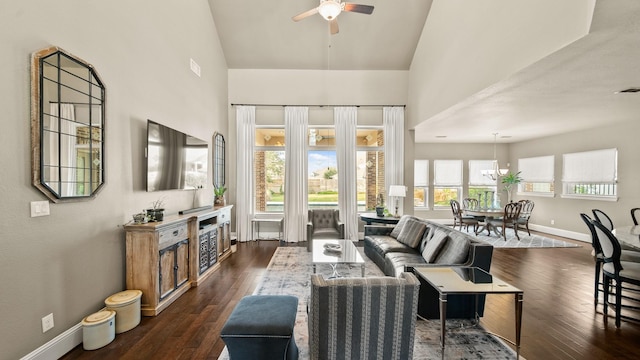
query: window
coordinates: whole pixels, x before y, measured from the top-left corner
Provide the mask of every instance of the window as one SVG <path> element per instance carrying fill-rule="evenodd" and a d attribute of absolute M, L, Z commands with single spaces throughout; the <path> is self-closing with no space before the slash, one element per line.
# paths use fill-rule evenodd
<path fill-rule="evenodd" d="M 428 205 L 429 178 L 429 160 L 414 160 L 414 207 L 417 209 L 428 209 Z"/>
<path fill-rule="evenodd" d="M 433 196 L 434 208 L 439 208 L 450 207 L 450 200 L 460 200 L 462 192 L 462 160 L 434 160 L 434 194 Z"/>
<path fill-rule="evenodd" d="M 518 168 L 522 180 L 518 187 L 518 193 L 526 195 L 541 196 L 554 196 L 554 155 L 544 156 L 518 159 Z"/>
<path fill-rule="evenodd" d="M 308 177 L 308 202 L 309 208 L 338 208 L 338 185 L 337 158 L 335 146 L 335 129 L 331 127 L 316 127 L 309 130 Z M 357 207 L 358 211 L 366 211 L 375 208 L 377 195 L 384 191 L 384 167 L 383 134 L 382 128 L 374 127 L 359 127 L 356 131 L 356 145 Z"/>
<path fill-rule="evenodd" d="M 384 192 L 384 175 L 385 167 L 383 147 L 383 132 L 382 128 L 368 127 L 370 128 L 358 127 L 356 131 L 357 163 L 357 211 L 362 212 L 375 208 L 377 201 L 377 195 Z"/>
<path fill-rule="evenodd" d="M 256 212 L 269 212 L 282 213 L 284 210 L 284 190 L 285 168 L 285 153 L 284 149 L 285 141 L 285 133 L 284 128 L 256 128 L 255 143 L 255 159 L 254 166 L 256 197 L 255 208 Z"/>
<path fill-rule="evenodd" d="M 309 128 L 308 136 L 309 140 L 308 163 L 308 205 L 309 209 L 325 208 L 338 208 L 338 182 L 337 159 L 335 147 L 335 128 Z"/>
<path fill-rule="evenodd" d="M 495 166 L 495 160 L 469 160 L 469 180 L 468 197 L 471 198 L 478 199 L 481 206 L 488 207 L 497 207 L 497 198 L 496 194 L 497 188 L 497 180 L 493 180 L 490 176 L 486 175 L 488 170 L 489 171 L 493 170 Z"/>
<path fill-rule="evenodd" d="M 585 152 L 565 154 L 563 156 L 563 193 L 562 197 L 569 198 L 586 198 L 615 201 L 617 200 L 617 149 L 605 149 Z"/>

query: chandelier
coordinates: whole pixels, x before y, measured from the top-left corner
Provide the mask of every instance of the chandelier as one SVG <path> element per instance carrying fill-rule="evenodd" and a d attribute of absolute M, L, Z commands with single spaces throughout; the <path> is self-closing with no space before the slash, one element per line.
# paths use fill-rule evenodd
<path fill-rule="evenodd" d="M 493 164 L 493 168 L 490 170 L 482 170 L 482 175 L 487 177 L 494 181 L 500 177 L 504 176 L 508 173 L 509 169 L 507 168 L 500 168 L 497 158 L 496 151 L 497 141 L 497 137 L 498 133 L 493 133 L 494 137 L 494 141 L 493 158 L 494 156 Z"/>

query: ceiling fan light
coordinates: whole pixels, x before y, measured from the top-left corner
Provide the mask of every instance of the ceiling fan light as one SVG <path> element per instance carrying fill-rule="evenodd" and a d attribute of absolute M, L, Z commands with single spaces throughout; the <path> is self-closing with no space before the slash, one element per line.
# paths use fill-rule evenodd
<path fill-rule="evenodd" d="M 333 0 L 327 0 L 319 4 L 318 11 L 323 18 L 328 21 L 335 19 L 340 13 L 342 9 L 340 4 Z"/>

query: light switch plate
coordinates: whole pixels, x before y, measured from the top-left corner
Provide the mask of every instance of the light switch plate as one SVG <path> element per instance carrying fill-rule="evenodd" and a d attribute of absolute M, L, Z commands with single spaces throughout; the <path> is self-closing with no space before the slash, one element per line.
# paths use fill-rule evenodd
<path fill-rule="evenodd" d="M 44 216 L 50 215 L 49 202 L 50 201 L 33 201 L 30 203 L 31 209 L 31 217 L 35 217 Z"/>

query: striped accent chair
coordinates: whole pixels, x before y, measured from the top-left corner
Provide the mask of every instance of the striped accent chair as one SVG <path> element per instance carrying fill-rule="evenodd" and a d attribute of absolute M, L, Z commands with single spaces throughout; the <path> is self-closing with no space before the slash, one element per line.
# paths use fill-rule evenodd
<path fill-rule="evenodd" d="M 398 278 L 388 277 L 324 279 L 321 275 L 312 275 L 311 280 L 312 285 L 308 317 L 310 359 L 362 359 L 412 359 L 413 352 L 419 289 L 419 281 L 412 273 L 402 273 Z"/>

